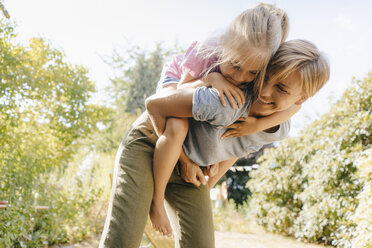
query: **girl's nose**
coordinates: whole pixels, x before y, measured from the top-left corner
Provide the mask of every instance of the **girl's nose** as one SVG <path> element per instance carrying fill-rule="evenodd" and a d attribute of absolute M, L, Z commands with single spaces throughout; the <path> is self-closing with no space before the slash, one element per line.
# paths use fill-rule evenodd
<path fill-rule="evenodd" d="M 239 83 L 244 82 L 244 78 L 243 73 L 239 72 L 237 74 L 236 72 L 235 79 L 235 80 L 239 82 Z"/>
<path fill-rule="evenodd" d="M 242 73 L 242 72 L 237 76 L 237 80 L 240 82 L 250 82 L 255 78 L 249 74 L 251 73 Z"/>

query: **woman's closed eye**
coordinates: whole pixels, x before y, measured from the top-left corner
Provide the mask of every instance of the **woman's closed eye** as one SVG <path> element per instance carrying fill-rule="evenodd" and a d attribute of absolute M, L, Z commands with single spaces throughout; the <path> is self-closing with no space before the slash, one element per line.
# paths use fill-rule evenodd
<path fill-rule="evenodd" d="M 283 88 L 284 87 L 279 84 L 276 84 L 276 87 L 278 90 L 279 91 L 282 93 L 288 94 L 288 92 Z"/>

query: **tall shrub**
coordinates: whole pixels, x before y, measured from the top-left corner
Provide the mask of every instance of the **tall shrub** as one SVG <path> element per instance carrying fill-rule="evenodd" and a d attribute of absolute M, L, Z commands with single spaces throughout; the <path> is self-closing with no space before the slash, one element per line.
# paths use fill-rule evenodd
<path fill-rule="evenodd" d="M 84 67 L 71 64 L 65 61 L 64 54 L 53 47 L 41 38 L 32 38 L 27 45 L 20 45 L 15 40 L 14 24 L 6 20 L 2 19 L 0 23 L 0 178 L 0 200 L 7 200 L 10 204 L 6 210 L 0 210 L 0 247 L 37 247 L 50 243 L 66 240 L 66 229 L 74 224 L 79 216 L 84 216 L 92 198 L 99 194 L 99 190 L 87 194 L 81 191 L 82 187 L 76 187 L 79 178 L 75 178 L 76 185 L 63 185 L 61 178 L 68 164 L 73 160 L 73 156 L 81 145 L 81 139 L 87 137 L 92 131 L 96 130 L 96 123 L 104 120 L 106 110 L 95 105 L 89 104 L 90 97 L 95 90 L 94 83 L 87 77 L 87 71 Z M 47 205 L 51 207 L 48 211 L 40 212 L 35 210 L 34 205 Z M 51 172 L 57 169 L 61 172 L 54 180 L 50 180 Z M 71 189 L 76 189 L 75 193 L 68 193 L 67 186 Z"/>
<path fill-rule="evenodd" d="M 354 248 L 372 248 L 372 149 L 368 149 L 370 150 L 365 151 L 365 155 L 359 160 L 357 165 L 358 169 L 358 175 L 359 179 L 365 181 L 362 190 L 359 194 L 357 198 L 359 202 L 358 206 L 352 219 L 356 225 L 356 231 L 352 243 Z"/>
<path fill-rule="evenodd" d="M 253 179 L 247 183 L 252 192 L 251 211 L 258 218 L 258 222 L 271 231 L 291 235 L 299 239 L 310 241 L 317 241 L 337 245 L 341 247 L 350 247 L 352 239 L 358 236 L 357 227 L 354 216 L 359 203 L 364 201 L 359 195 L 362 189 L 370 187 L 371 181 L 359 176 L 357 162 L 361 157 L 364 151 L 372 147 L 372 72 L 363 80 L 353 80 L 353 87 L 347 90 L 339 101 L 333 105 L 329 113 L 325 114 L 306 128 L 299 137 L 286 139 L 278 148 L 267 150 L 261 159 L 261 165 L 259 169 L 251 173 Z"/>

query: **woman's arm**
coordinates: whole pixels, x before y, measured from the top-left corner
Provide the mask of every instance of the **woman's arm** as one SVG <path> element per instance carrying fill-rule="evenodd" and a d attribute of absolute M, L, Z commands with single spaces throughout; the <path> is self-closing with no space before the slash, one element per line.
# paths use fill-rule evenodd
<path fill-rule="evenodd" d="M 231 158 L 231 159 L 223 161 L 219 163 L 219 168 L 218 173 L 214 176 L 209 178 L 208 181 L 208 185 L 210 189 L 214 187 L 214 186 L 219 180 L 227 171 L 237 160 L 239 158 Z"/>
<path fill-rule="evenodd" d="M 241 118 L 240 121 L 227 126 L 228 130 L 220 138 L 238 137 L 262 131 L 273 133 L 278 130 L 280 124 L 286 121 L 301 109 L 301 105 L 294 105 L 286 110 L 274 113 L 268 116 L 260 118 L 257 118 L 250 116 L 246 118 Z"/>

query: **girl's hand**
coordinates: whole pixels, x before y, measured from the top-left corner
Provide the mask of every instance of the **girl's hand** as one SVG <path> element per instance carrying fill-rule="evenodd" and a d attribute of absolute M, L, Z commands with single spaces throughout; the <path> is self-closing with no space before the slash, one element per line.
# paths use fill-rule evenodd
<path fill-rule="evenodd" d="M 258 122 L 259 119 L 256 118 L 251 116 L 249 116 L 245 118 L 239 118 L 239 121 L 232 124 L 226 127 L 228 129 L 221 137 L 221 139 L 233 137 L 238 137 L 251 134 L 260 131 L 260 128 Z"/>
<path fill-rule="evenodd" d="M 294 104 L 294 105 L 287 109 L 279 112 L 274 113 L 268 116 L 260 118 L 255 118 L 250 116 L 246 118 L 240 118 L 238 122 L 232 124 L 226 127 L 228 130 L 220 137 L 223 138 L 234 137 L 238 137 L 250 134 L 261 131 L 264 131 L 270 133 L 274 133 L 280 128 L 280 124 L 286 121 L 298 111 L 301 107 L 301 105 Z"/>
<path fill-rule="evenodd" d="M 221 102 L 224 107 L 226 107 L 226 103 L 224 95 L 225 96 L 226 96 L 232 108 L 235 109 L 237 103 L 240 109 L 245 102 L 245 97 L 243 91 L 225 79 L 222 74 L 214 72 L 207 75 L 206 80 L 208 80 L 213 88 L 217 90 Z"/>

